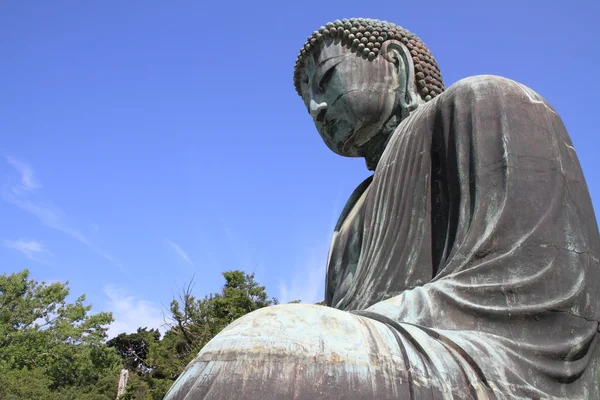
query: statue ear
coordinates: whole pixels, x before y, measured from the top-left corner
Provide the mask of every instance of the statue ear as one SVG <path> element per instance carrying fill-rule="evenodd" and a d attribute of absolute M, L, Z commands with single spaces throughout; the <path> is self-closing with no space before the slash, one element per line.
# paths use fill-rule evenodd
<path fill-rule="evenodd" d="M 384 43 L 381 50 L 381 55 L 390 62 L 396 65 L 399 81 L 399 104 L 403 112 L 409 113 L 417 108 L 422 102 L 420 97 L 417 92 L 415 81 L 415 74 L 413 61 L 408 48 L 403 44 L 396 40 L 391 40 Z"/>

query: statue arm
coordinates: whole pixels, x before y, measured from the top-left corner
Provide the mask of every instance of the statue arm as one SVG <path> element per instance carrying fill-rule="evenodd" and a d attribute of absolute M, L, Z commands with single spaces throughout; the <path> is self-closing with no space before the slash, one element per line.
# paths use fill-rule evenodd
<path fill-rule="evenodd" d="M 410 237 L 406 245 L 411 249 L 430 239 L 425 247 L 431 250 L 431 260 L 421 257 L 420 266 L 408 264 L 408 269 L 430 271 L 434 277 L 427 282 L 408 285 L 399 294 L 385 300 L 371 303 L 367 310 L 403 322 L 441 329 L 473 329 L 497 333 L 509 328 L 516 320 L 548 320 L 557 327 L 574 318 L 577 324 L 586 319 L 599 320 L 598 311 L 585 297 L 598 291 L 592 282 L 598 281 L 598 230 L 588 191 L 572 143 L 560 118 L 549 104 L 534 91 L 514 81 L 497 77 L 474 77 L 453 86 L 446 95 L 440 96 L 437 108 L 432 107 L 418 118 L 417 134 L 431 138 L 425 145 L 431 151 L 419 152 L 420 165 L 427 165 L 432 172 L 425 185 L 431 188 L 428 213 L 432 218 L 422 218 L 413 223 L 431 224 L 430 231 L 414 229 L 425 234 L 416 240 Z M 402 154 L 391 149 L 391 156 Z M 407 257 L 409 261 L 420 257 Z"/>

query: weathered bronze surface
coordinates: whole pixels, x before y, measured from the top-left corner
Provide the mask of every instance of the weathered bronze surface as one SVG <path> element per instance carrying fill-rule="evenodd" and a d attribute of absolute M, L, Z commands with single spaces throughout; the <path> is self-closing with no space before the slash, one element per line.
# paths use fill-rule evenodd
<path fill-rule="evenodd" d="M 342 20 L 315 33 L 296 64 L 295 83 L 326 145 L 340 155 L 364 157 L 375 174 L 359 185 L 350 198 L 335 229 L 328 262 L 325 299 L 327 306 L 292 304 L 259 309 L 233 323 L 204 347 L 169 391 L 166 399 L 547 399 L 599 399 L 600 237 L 588 190 L 573 145 L 558 114 L 540 95 L 522 84 L 497 76 L 480 76 L 464 79 L 444 90 L 441 78 L 428 90 L 423 73 L 415 68 L 421 55 L 393 32 L 383 40 L 354 41 L 359 33 L 394 28 L 375 20 Z M 418 39 L 402 30 L 412 47 L 425 48 Z"/>

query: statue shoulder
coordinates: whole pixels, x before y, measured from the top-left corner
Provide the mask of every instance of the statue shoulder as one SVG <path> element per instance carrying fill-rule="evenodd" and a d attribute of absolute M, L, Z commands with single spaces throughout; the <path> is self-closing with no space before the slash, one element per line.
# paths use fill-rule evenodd
<path fill-rule="evenodd" d="M 549 103 L 538 93 L 529 87 L 521 83 L 511 79 L 494 75 L 478 75 L 462 79 L 451 85 L 440 97 L 452 98 L 463 97 L 471 97 L 473 101 L 483 100 L 500 96 L 507 100 L 520 100 L 524 101 L 524 105 L 528 103 L 537 106 L 541 105 L 553 112 L 556 113 Z"/>
<path fill-rule="evenodd" d="M 494 75 L 477 75 L 465 78 L 459 80 L 450 86 L 447 90 L 448 93 L 455 91 L 470 90 L 502 90 L 509 91 L 521 87 L 526 87 L 526 86 L 514 80 L 505 77 Z"/>
<path fill-rule="evenodd" d="M 518 120 L 521 125 L 535 124 L 542 120 L 546 121 L 550 118 L 557 121 L 561 119 L 557 113 L 545 99 L 532 89 L 514 80 L 494 75 L 478 75 L 459 80 L 434 99 L 417 108 L 413 113 L 399 125 L 388 143 L 384 156 L 393 158 L 396 153 L 401 154 L 398 149 L 406 145 L 405 141 L 415 138 L 431 137 L 445 126 L 451 125 L 458 121 L 473 121 L 473 117 L 478 117 L 479 121 L 492 122 L 492 120 Z M 452 129 L 460 129 L 452 133 L 456 135 L 469 132 L 461 129 L 470 127 L 470 123 L 452 125 Z M 494 131 L 486 128 L 485 122 L 477 127 L 482 131 Z"/>
<path fill-rule="evenodd" d="M 453 84 L 448 88 L 448 91 L 454 89 L 474 87 L 505 87 L 503 86 L 509 87 L 515 84 L 520 84 L 512 79 L 496 75 L 476 75 L 470 77 L 464 78 L 459 80 Z"/>

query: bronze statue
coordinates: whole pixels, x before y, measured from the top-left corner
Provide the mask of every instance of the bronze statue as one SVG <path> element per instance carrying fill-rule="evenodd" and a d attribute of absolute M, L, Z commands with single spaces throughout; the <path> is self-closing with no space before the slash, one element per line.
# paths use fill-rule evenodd
<path fill-rule="evenodd" d="M 294 83 L 328 148 L 342 156 L 363 157 L 374 174 L 358 186 L 350 197 L 335 228 L 328 263 L 325 306 L 297 304 L 281 305 L 260 309 L 234 322 L 206 345 L 172 387 L 167 399 L 598 399 L 600 363 L 599 343 L 600 237 L 588 190 L 573 145 L 556 111 L 536 92 L 514 81 L 492 75 L 466 78 L 445 89 L 435 60 L 417 36 L 391 23 L 359 18 L 328 23 L 309 38 L 296 63 Z"/>

